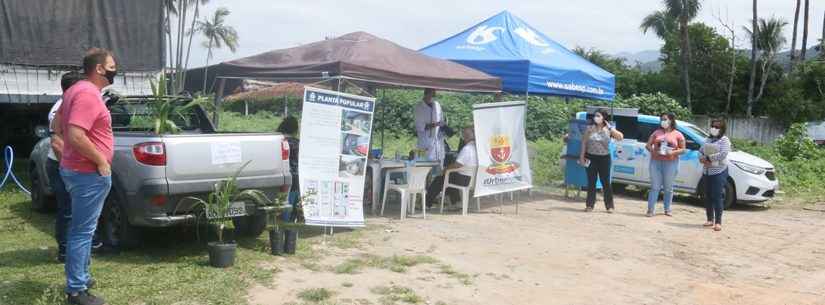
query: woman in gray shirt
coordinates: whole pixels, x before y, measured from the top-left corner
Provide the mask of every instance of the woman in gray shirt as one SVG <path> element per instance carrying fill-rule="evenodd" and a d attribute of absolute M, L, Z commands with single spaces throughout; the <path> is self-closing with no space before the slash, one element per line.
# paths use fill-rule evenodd
<path fill-rule="evenodd" d="M 705 200 L 707 221 L 704 226 L 709 227 L 713 227 L 714 231 L 721 231 L 722 215 L 724 207 L 724 192 L 728 177 L 727 156 L 731 149 L 731 143 L 728 137 L 725 136 L 726 130 L 726 124 L 724 120 L 720 119 L 715 119 L 711 121 L 710 135 L 700 150 L 702 156 L 700 159 L 704 167 L 703 172 L 703 177 L 705 189 Z"/>
<path fill-rule="evenodd" d="M 621 141 L 624 135 L 608 123 L 608 112 L 603 109 L 599 109 L 594 112 L 593 119 L 593 124 L 588 126 L 587 130 L 583 136 L 579 164 L 586 167 L 588 180 L 586 206 L 585 212 L 590 212 L 594 210 L 596 195 L 596 182 L 597 176 L 600 180 L 602 185 L 606 209 L 608 213 L 612 213 L 614 210 L 611 182 L 610 184 L 611 157 L 609 149 L 609 145 L 611 138 Z"/>

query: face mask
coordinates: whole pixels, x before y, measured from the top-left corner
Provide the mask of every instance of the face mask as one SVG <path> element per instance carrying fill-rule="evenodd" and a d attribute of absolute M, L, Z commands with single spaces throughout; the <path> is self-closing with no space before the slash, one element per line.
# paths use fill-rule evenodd
<path fill-rule="evenodd" d="M 104 69 L 105 72 L 104 77 L 106 78 L 110 85 L 114 84 L 115 77 L 117 74 L 117 70 L 106 70 Z"/>
<path fill-rule="evenodd" d="M 660 124 L 662 128 L 665 128 L 666 129 L 670 127 L 670 121 L 668 120 L 662 120 Z"/>
<path fill-rule="evenodd" d="M 720 129 L 716 128 L 710 128 L 709 131 L 711 136 L 717 137 L 719 135 Z"/>
<path fill-rule="evenodd" d="M 603 118 L 600 116 L 595 116 L 593 119 L 595 124 L 597 124 L 598 125 L 603 123 Z"/>

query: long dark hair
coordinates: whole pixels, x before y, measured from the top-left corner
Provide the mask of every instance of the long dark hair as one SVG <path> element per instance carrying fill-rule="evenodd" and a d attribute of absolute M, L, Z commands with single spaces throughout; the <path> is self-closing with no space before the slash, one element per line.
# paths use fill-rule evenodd
<path fill-rule="evenodd" d="M 607 126 L 609 119 L 609 114 L 607 110 L 603 108 L 598 108 L 600 109 L 596 109 L 593 113 L 594 118 L 592 121 L 593 125 L 597 126 L 599 125 L 595 123 L 595 116 L 596 114 L 600 114 L 602 116 L 603 120 L 602 124 L 605 126 Z"/>
<path fill-rule="evenodd" d="M 719 129 L 719 134 L 714 138 L 721 138 L 726 135 L 726 121 L 722 118 L 716 118 L 712 120 L 711 121 L 711 127 L 712 127 L 714 123 L 718 123 L 720 128 Z M 712 134 L 711 137 L 715 137 Z"/>
<path fill-rule="evenodd" d="M 675 130 L 677 129 L 677 126 L 676 117 L 674 113 L 665 113 L 659 116 L 661 121 L 661 117 L 667 117 L 670 122 L 670 129 Z M 660 125 L 660 129 L 665 129 L 663 128 L 662 128 Z"/>
<path fill-rule="evenodd" d="M 279 126 L 278 125 L 277 132 L 278 132 L 289 135 L 295 135 L 297 132 L 299 127 L 298 126 L 298 120 L 293 116 L 288 116 L 283 120 Z"/>

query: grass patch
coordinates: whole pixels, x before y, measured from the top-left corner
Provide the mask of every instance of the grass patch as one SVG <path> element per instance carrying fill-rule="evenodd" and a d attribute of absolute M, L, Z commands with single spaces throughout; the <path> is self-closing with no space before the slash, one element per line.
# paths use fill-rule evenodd
<path fill-rule="evenodd" d="M 281 115 L 276 115 L 270 112 L 263 111 L 245 116 L 241 113 L 227 111 L 223 111 L 220 115 L 219 126 L 218 130 L 222 132 L 275 132 L 282 119 Z"/>
<path fill-rule="evenodd" d="M 309 289 L 303 290 L 298 293 L 298 298 L 304 301 L 312 302 L 317 303 L 325 301 L 329 299 L 334 295 L 334 291 L 329 290 L 325 288 L 313 288 Z"/>
<path fill-rule="evenodd" d="M 439 272 L 457 280 L 465 286 L 469 286 L 473 284 L 473 276 L 468 274 L 457 271 L 450 266 L 443 264 L 439 266 L 440 271 Z"/>
<path fill-rule="evenodd" d="M 397 304 L 397 302 L 401 302 L 411 304 L 418 304 L 423 302 L 422 298 L 416 294 L 413 290 L 409 288 L 393 285 L 391 286 L 380 286 L 371 288 L 370 291 L 375 294 L 381 295 L 380 301 L 382 305 L 390 305 Z"/>
<path fill-rule="evenodd" d="M 264 238 L 239 240 L 235 267 L 225 269 L 208 267 L 208 256 L 205 245 L 196 241 L 193 232 L 185 230 L 163 230 L 146 232 L 144 247 L 114 255 L 94 256 L 91 271 L 98 283 L 95 293 L 103 297 L 111 304 L 246 304 L 245 290 L 253 283 L 267 285 L 279 270 L 275 268 L 262 268 L 262 263 L 272 258 L 264 251 L 267 242 Z M 56 246 L 53 238 L 54 214 L 31 213 L 28 196 L 18 191 L 0 191 L 0 280 L 0 304 L 62 304 L 65 278 L 62 264 L 55 262 Z"/>
<path fill-rule="evenodd" d="M 390 257 L 384 257 L 367 254 L 357 258 L 352 258 L 334 267 L 333 272 L 340 274 L 354 274 L 365 268 L 371 268 L 384 269 L 399 273 L 406 272 L 407 269 L 421 264 L 436 264 L 437 260 L 429 256 L 420 255 L 410 256 L 399 256 L 395 255 Z"/>

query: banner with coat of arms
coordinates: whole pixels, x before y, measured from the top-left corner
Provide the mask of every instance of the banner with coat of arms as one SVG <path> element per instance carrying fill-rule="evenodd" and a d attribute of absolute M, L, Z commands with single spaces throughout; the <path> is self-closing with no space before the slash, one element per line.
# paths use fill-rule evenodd
<path fill-rule="evenodd" d="M 526 102 L 511 102 L 476 104 L 473 111 L 474 125 L 477 153 L 479 163 L 475 181 L 475 197 L 527 189 L 532 187 L 532 181 L 525 130 Z"/>

